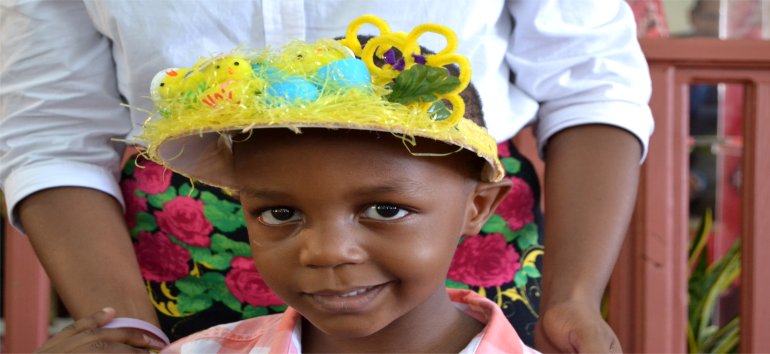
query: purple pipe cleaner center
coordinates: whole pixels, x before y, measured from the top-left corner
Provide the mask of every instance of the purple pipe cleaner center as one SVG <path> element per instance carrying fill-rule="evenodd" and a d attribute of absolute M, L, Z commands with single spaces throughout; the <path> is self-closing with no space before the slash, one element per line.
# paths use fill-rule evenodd
<path fill-rule="evenodd" d="M 392 48 L 390 49 L 384 53 L 384 59 L 385 63 L 392 65 L 395 65 L 396 63 L 396 59 L 394 50 Z"/>
<path fill-rule="evenodd" d="M 395 52 L 392 48 L 390 49 L 384 53 L 384 59 L 385 63 L 390 64 L 394 70 L 401 71 L 405 70 L 405 63 L 403 58 L 399 58 L 397 61 Z"/>

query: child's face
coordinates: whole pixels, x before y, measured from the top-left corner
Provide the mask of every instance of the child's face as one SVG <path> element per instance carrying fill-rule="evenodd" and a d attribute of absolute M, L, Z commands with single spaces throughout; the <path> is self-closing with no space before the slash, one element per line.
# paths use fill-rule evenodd
<path fill-rule="evenodd" d="M 445 300 L 444 280 L 460 236 L 477 233 L 484 220 L 480 220 L 476 191 L 481 183 L 474 180 L 480 171 L 471 169 L 473 161 L 469 154 L 456 154 L 446 157 L 415 157 L 409 153 L 402 142 L 388 133 L 352 132 L 309 129 L 298 135 L 284 129 L 267 129 L 255 133 L 247 143 L 238 144 L 235 149 L 235 171 L 256 265 L 268 285 L 284 300 L 324 333 L 348 338 L 368 336 L 407 318 L 426 318 L 440 310 L 432 299 Z M 421 152 L 430 147 L 445 152 L 456 150 L 444 144 L 422 141 L 413 150 Z"/>

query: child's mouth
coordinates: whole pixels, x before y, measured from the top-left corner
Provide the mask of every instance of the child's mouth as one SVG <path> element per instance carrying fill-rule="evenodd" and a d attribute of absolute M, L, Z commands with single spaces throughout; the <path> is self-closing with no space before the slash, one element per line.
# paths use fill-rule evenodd
<path fill-rule="evenodd" d="M 357 288 L 341 291 L 321 291 L 308 294 L 320 309 L 326 312 L 358 312 L 365 309 L 389 283 L 385 283 L 377 285 Z"/>

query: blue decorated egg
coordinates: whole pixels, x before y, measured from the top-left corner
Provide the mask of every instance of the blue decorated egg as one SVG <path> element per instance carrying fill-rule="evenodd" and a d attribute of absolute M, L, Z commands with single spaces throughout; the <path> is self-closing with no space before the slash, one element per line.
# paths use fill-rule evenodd
<path fill-rule="evenodd" d="M 266 94 L 270 97 L 267 98 L 269 104 L 278 103 L 275 101 L 291 104 L 298 104 L 315 100 L 319 97 L 319 91 L 315 85 L 304 79 L 299 77 L 289 77 L 277 82 L 271 83 L 266 90 Z M 276 100 L 273 98 L 280 98 L 280 100 Z"/>
<path fill-rule="evenodd" d="M 318 69 L 314 76 L 314 80 L 320 86 L 326 89 L 330 89 L 335 90 L 356 87 L 361 88 L 368 88 L 371 84 L 371 76 L 364 62 L 356 58 L 347 58 L 334 61 Z"/>

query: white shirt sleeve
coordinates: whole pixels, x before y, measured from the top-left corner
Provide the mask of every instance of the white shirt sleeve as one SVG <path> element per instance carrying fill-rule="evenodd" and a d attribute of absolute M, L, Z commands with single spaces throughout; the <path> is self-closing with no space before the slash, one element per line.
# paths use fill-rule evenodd
<path fill-rule="evenodd" d="M 4 192 L 12 224 L 21 229 L 14 209 L 19 201 L 31 194 L 44 189 L 62 186 L 78 186 L 96 189 L 110 194 L 122 203 L 118 182 L 120 158 L 125 145 L 110 139 L 126 137 L 131 125 L 126 108 L 120 106 L 121 101 L 117 88 L 115 70 L 109 41 L 95 30 L 83 4 L 79 1 L 27 1 L 0 0 L 0 162 L 0 187 Z"/>
<path fill-rule="evenodd" d="M 506 59 L 515 75 L 515 85 L 540 103 L 536 128 L 536 134 L 541 154 L 548 139 L 563 129 L 584 124 L 607 124 L 625 129 L 638 138 L 646 156 L 648 140 L 653 130 L 653 120 L 648 104 L 651 92 L 651 83 L 647 64 L 636 38 L 635 20 L 629 6 L 622 0 L 521 0 L 509 2 L 508 9 L 515 21 Z"/>

